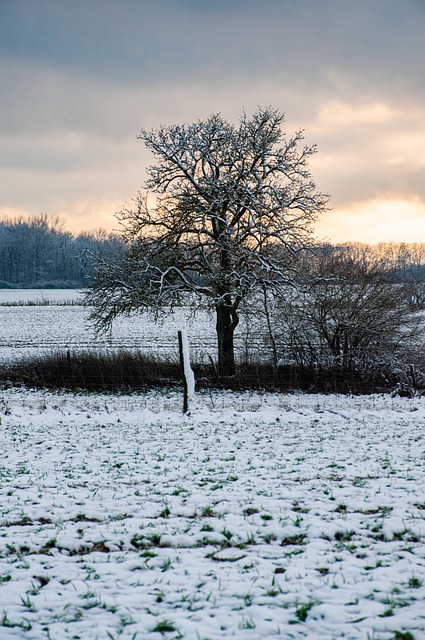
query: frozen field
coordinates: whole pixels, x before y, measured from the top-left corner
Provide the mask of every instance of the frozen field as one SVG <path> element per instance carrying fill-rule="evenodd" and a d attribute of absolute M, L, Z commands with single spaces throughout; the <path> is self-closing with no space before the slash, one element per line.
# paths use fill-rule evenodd
<path fill-rule="evenodd" d="M 83 292 L 75 289 L 0 289 L 0 306 L 19 304 L 27 304 L 32 305 L 36 304 L 43 305 L 59 303 L 64 304 L 68 302 L 72 304 L 76 304 L 83 299 Z"/>
<path fill-rule="evenodd" d="M 286 639 L 423 640 L 425 636 L 425 400 L 392 399 L 387 396 L 364 397 L 257 395 L 218 393 L 198 395 L 190 416 L 181 416 L 181 397 L 173 392 L 140 396 L 74 395 L 10 390 L 0 392 L 2 453 L 0 461 L 2 512 L 0 527 L 0 639 L 147 640 Z"/>
<path fill-rule="evenodd" d="M 156 324 L 146 314 L 125 318 L 121 317 L 115 320 L 111 331 L 97 335 L 88 320 L 90 309 L 78 304 L 82 294 L 73 290 L 0 290 L 0 357 L 2 362 L 11 362 L 26 357 L 70 349 L 74 351 L 96 350 L 137 349 L 149 354 L 178 358 L 178 329 L 186 328 L 189 336 L 192 356 L 199 361 L 208 360 L 209 355 L 216 357 L 216 341 L 214 320 L 205 314 L 198 314 L 195 321 L 190 319 L 189 311 L 184 308 L 177 308 L 173 315 Z"/>

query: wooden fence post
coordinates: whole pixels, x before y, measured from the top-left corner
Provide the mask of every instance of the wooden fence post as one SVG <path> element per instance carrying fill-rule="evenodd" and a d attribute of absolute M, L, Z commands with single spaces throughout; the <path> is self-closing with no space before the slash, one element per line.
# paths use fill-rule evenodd
<path fill-rule="evenodd" d="M 179 330 L 178 333 L 179 350 L 181 374 L 183 383 L 183 391 L 184 395 L 183 400 L 183 413 L 187 413 L 189 409 L 189 400 L 193 397 L 195 384 L 194 375 L 190 365 L 190 361 L 187 336 L 186 332 Z"/>

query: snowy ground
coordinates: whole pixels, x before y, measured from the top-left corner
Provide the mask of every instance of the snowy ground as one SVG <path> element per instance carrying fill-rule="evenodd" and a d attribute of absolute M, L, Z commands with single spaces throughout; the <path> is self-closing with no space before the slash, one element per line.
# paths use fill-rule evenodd
<path fill-rule="evenodd" d="M 119 317 L 114 320 L 111 330 L 97 335 L 89 318 L 91 308 L 80 305 L 82 293 L 74 290 L 0 290 L 0 362 L 5 363 L 31 357 L 42 356 L 53 352 L 71 350 L 76 352 L 93 351 L 140 350 L 146 354 L 178 360 L 178 330 L 183 329 L 187 331 L 192 359 L 210 364 L 209 357 L 216 358 L 217 343 L 214 317 L 201 310 L 195 316 L 189 307 L 177 307 L 172 314 L 165 315 L 157 322 L 153 322 L 152 317 L 145 313 L 129 317 Z M 245 322 L 242 317 L 235 335 L 236 352 L 240 356 L 264 354 L 262 336 L 247 330 Z"/>
<path fill-rule="evenodd" d="M 359 398 L 215 393 L 197 397 L 189 417 L 180 415 L 181 396 L 171 391 L 140 396 L 73 395 L 10 390 L 0 392 L 1 442 L 0 472 L 2 511 L 0 526 L 0 639 L 117 639 L 153 640 L 185 638 L 189 640 L 295 638 L 321 639 L 418 640 L 425 639 L 425 401 L 376 396 Z"/>
<path fill-rule="evenodd" d="M 199 362 L 205 361 L 209 362 L 208 357 L 216 355 L 216 337 L 214 319 L 205 313 L 198 313 L 194 322 L 188 308 L 177 308 L 173 314 L 156 323 L 146 313 L 130 317 L 119 317 L 114 321 L 111 331 L 96 335 L 93 324 L 89 322 L 90 308 L 78 305 L 78 292 L 66 290 L 0 290 L 0 359 L 2 363 L 15 361 L 28 357 L 40 356 L 57 351 L 102 351 L 125 349 L 132 350 L 136 349 L 150 355 L 173 358 L 178 362 L 178 340 L 177 333 L 179 329 L 187 329 L 192 356 Z M 240 335 L 236 342 L 242 348 Z M 44 301 L 49 301 L 49 304 L 38 304 Z"/>
<path fill-rule="evenodd" d="M 84 295 L 83 290 L 71 289 L 0 289 L 0 306 L 21 305 L 50 305 L 58 304 L 62 305 L 67 304 L 77 304 L 83 299 Z"/>

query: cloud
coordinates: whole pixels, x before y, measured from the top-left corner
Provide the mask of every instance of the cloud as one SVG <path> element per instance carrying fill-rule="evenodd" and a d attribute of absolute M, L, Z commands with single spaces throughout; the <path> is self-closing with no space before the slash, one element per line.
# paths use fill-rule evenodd
<path fill-rule="evenodd" d="M 406 107 L 394 101 L 390 103 L 377 102 L 352 104 L 333 102 L 323 105 L 318 117 L 312 125 L 310 132 L 318 141 L 319 153 L 314 162 L 315 176 L 322 188 L 331 192 L 335 207 L 350 200 L 367 201 L 374 198 L 391 197 L 396 199 L 418 197 L 425 199 L 425 183 L 423 179 L 423 169 L 425 162 L 425 107 L 416 105 Z"/>
<path fill-rule="evenodd" d="M 241 74 L 245 79 L 265 74 L 275 81 L 303 83 L 305 87 L 325 84 L 333 92 L 339 82 L 340 91 L 361 83 L 363 87 L 373 81 L 379 91 L 396 83 L 419 86 L 424 73 L 422 63 L 425 10 L 422 3 L 411 0 L 406 4 L 396 0 L 324 0 L 319 3 L 315 0 L 264 0 L 260 3 L 251 0 L 208 3 L 178 0 L 75 0 L 71 3 L 59 3 L 54 0 L 2 0 L 0 7 L 0 49 L 3 59 L 30 61 L 66 73 L 70 72 L 119 84 L 185 82 L 188 77 L 199 82 L 206 78 L 216 83 Z"/>
<path fill-rule="evenodd" d="M 243 108 L 250 114 L 259 106 L 273 105 L 286 112 L 288 135 L 301 126 L 306 129 L 306 143 L 318 142 L 318 153 L 311 165 L 319 189 L 330 193 L 335 210 L 350 212 L 352 207 L 376 201 L 424 199 L 425 93 L 424 43 L 425 7 L 422 0 L 356 0 L 262 0 L 223 0 L 207 3 L 184 0 L 78 0 L 66 4 L 50 0 L 1 0 L 0 5 L 0 147 L 0 211 L 24 210 L 64 215 L 79 222 L 109 225 L 102 211 L 116 211 L 116 204 L 134 196 L 145 179 L 145 168 L 152 160 L 136 137 L 139 129 L 203 119 L 213 112 L 221 112 L 225 118 L 236 122 Z"/>

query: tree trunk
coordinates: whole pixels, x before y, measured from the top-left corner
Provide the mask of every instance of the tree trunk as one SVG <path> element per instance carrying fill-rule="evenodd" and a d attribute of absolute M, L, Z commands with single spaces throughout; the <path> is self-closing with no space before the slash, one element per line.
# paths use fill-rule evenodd
<path fill-rule="evenodd" d="M 235 376 L 236 372 L 234 352 L 234 332 L 238 324 L 239 319 L 236 311 L 230 307 L 219 303 L 216 307 L 216 327 L 218 343 L 218 373 L 219 377 Z"/>

